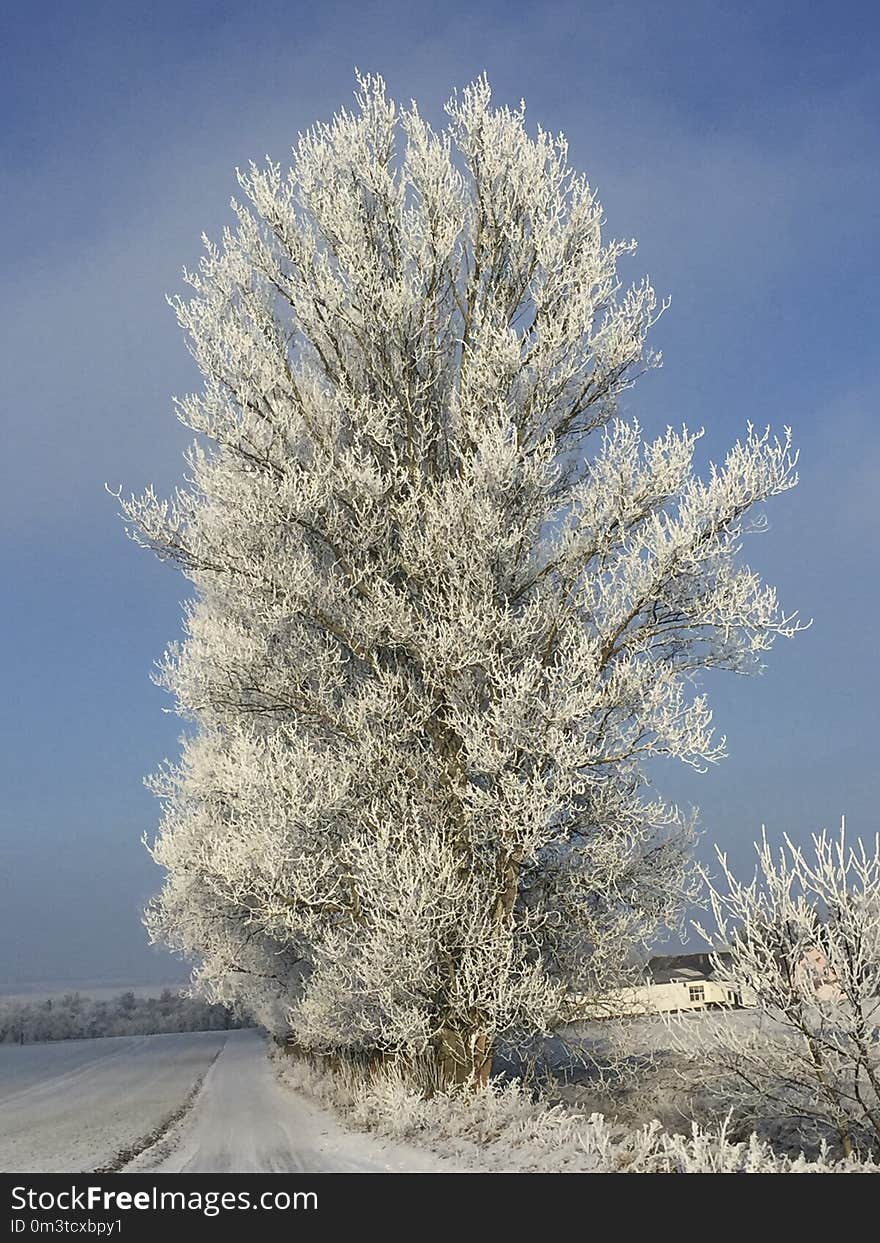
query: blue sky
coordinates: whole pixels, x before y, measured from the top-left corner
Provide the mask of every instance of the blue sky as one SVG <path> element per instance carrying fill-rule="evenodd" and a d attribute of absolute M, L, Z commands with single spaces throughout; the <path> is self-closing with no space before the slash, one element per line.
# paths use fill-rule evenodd
<path fill-rule="evenodd" d="M 628 405 L 650 430 L 670 424 L 705 425 L 704 456 L 720 456 L 748 422 L 792 425 L 801 451 L 801 486 L 769 508 L 770 532 L 753 540 L 747 554 L 814 628 L 772 652 L 762 679 L 712 678 L 717 725 L 729 738 L 730 758 L 704 776 L 665 767 L 656 774 L 661 791 L 702 808 L 703 854 L 717 840 L 745 867 L 760 825 L 801 838 L 847 813 L 852 832 L 876 832 L 880 485 L 877 253 L 880 105 L 875 53 L 880 24 L 874 5 L 799 3 L 339 3 L 80 3 L 4 6 L 0 35 L 7 72 L 0 86 L 5 193 L 0 201 L 3 470 L 0 507 L 4 684 L 0 842 L 0 987 L 24 980 L 134 982 L 171 979 L 182 969 L 146 944 L 138 912 L 160 877 L 139 842 L 156 827 L 157 810 L 140 780 L 174 749 L 180 725 L 148 678 L 152 664 L 177 632 L 185 582 L 127 542 L 103 484 L 168 488 L 178 476 L 185 435 L 173 417 L 171 397 L 197 385 L 193 367 L 164 298 L 199 254 L 199 236 L 224 224 L 236 166 L 265 153 L 283 158 L 298 131 L 350 101 L 354 67 L 384 73 L 392 92 L 437 117 L 449 92 L 486 68 L 500 101 L 526 99 L 531 120 L 569 135 L 572 159 L 598 187 L 611 233 L 640 239 L 627 276 L 648 274 L 673 303 L 654 333 L 666 366 L 643 381 Z"/>

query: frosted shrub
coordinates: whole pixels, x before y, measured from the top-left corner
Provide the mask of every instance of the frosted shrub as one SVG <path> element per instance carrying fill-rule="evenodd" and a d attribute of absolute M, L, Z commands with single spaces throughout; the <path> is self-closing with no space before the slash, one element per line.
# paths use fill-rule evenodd
<path fill-rule="evenodd" d="M 716 960 L 715 978 L 753 1007 L 754 1021 L 737 1021 L 738 1014 L 701 1023 L 698 1047 L 679 1024 L 679 1044 L 702 1069 L 709 1086 L 744 1119 L 776 1132 L 790 1131 L 801 1140 L 832 1139 L 846 1156 L 856 1150 L 880 1152 L 880 842 L 848 844 L 843 825 L 837 838 L 823 832 L 813 838 L 811 855 L 788 840 L 776 856 L 764 838 L 757 846 L 758 865 L 754 879 L 747 883 L 738 880 L 719 851 L 724 886 L 709 883 L 709 897 L 716 928 L 702 934 L 714 944 L 729 942 L 730 955 Z"/>
<path fill-rule="evenodd" d="M 729 1140 L 729 1121 L 714 1127 L 692 1126 L 690 1135 L 668 1133 L 657 1121 L 630 1130 L 610 1123 L 600 1114 L 577 1113 L 530 1094 L 518 1080 L 505 1084 L 493 1080 L 479 1093 L 456 1089 L 427 1098 L 413 1090 L 407 1076 L 396 1066 L 371 1075 L 349 1068 L 331 1071 L 281 1056 L 276 1065 L 287 1085 L 313 1096 L 337 1110 L 351 1126 L 395 1139 L 415 1141 L 440 1155 L 469 1163 L 474 1169 L 536 1172 L 677 1173 L 878 1173 L 880 1167 L 870 1160 L 834 1160 L 823 1147 L 817 1158 L 777 1154 L 767 1142 L 753 1135 L 744 1143 Z"/>

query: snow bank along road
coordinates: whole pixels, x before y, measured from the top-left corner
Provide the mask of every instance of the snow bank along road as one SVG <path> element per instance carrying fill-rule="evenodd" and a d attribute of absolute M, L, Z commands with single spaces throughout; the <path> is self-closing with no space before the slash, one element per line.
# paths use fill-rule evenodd
<path fill-rule="evenodd" d="M 379 1172 L 454 1169 L 454 1165 L 411 1147 L 345 1131 L 329 1113 L 282 1086 L 276 1079 L 261 1033 L 248 1030 L 63 1042 L 19 1047 L 0 1045 L 0 1171 L 93 1171 L 110 1167 L 132 1172 L 315 1172 L 348 1171 Z"/>

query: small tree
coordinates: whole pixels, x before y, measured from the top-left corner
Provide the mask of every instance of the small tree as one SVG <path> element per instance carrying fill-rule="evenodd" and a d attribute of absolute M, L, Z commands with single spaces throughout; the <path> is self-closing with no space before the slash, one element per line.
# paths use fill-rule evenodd
<path fill-rule="evenodd" d="M 249 204 L 187 279 L 194 296 L 173 302 L 206 384 L 178 403 L 179 417 L 202 438 L 188 455 L 192 485 L 167 503 L 148 493 L 123 505 L 138 540 L 180 565 L 196 587 L 183 645 L 171 649 L 160 677 L 197 730 L 183 742 L 183 762 L 155 782 L 168 810 L 154 853 L 168 879 L 147 917 L 152 935 L 197 960 L 202 987 L 311 1049 L 429 1058 L 442 1079 L 485 1079 L 497 1037 L 548 1030 L 566 1011 L 566 996 L 616 979 L 628 950 L 675 916 L 684 884 L 691 827 L 677 810 L 645 795 L 644 761 L 665 754 L 698 767 L 721 756 L 705 699 L 688 691 L 701 668 L 754 669 L 775 636 L 798 628 L 737 554 L 748 510 L 796 482 L 790 445 L 751 430 L 704 483 L 691 473 L 696 433 L 670 429 L 652 442 L 617 417 L 618 397 L 655 358 L 645 341 L 659 308 L 647 281 L 622 292 L 616 264 L 635 244 L 603 240 L 601 207 L 584 179 L 569 168 L 564 138 L 527 134 L 522 110 L 492 109 L 485 79 L 450 101 L 443 133 L 387 99 L 381 78 L 361 78 L 357 108 L 301 137 L 289 172 L 272 162 L 238 175 Z"/>
<path fill-rule="evenodd" d="M 848 848 L 843 827 L 836 840 L 823 833 L 813 838 L 815 857 L 811 861 L 788 839 L 776 858 L 764 837 L 757 846 L 758 870 L 748 885 L 735 879 L 722 852 L 719 857 L 726 887 L 723 892 L 709 883 L 709 897 L 715 924 L 709 943 L 729 942 L 730 955 L 715 956 L 716 979 L 757 1008 L 757 1023 L 748 1012 L 707 1023 L 701 1054 L 715 1092 L 751 1121 L 793 1122 L 819 1136 L 835 1136 L 846 1156 L 858 1148 L 880 1151 L 880 838 L 869 853 L 863 843 Z"/>

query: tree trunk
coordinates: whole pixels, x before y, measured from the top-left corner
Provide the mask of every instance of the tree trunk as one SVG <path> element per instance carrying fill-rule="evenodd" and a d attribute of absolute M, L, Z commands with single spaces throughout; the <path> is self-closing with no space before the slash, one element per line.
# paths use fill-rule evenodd
<path fill-rule="evenodd" d="M 493 1042 L 488 1032 L 475 1028 L 463 1032 L 444 1027 L 438 1034 L 435 1043 L 435 1057 L 441 1088 L 467 1086 L 477 1089 L 484 1088 L 490 1080 L 493 1057 Z"/>

